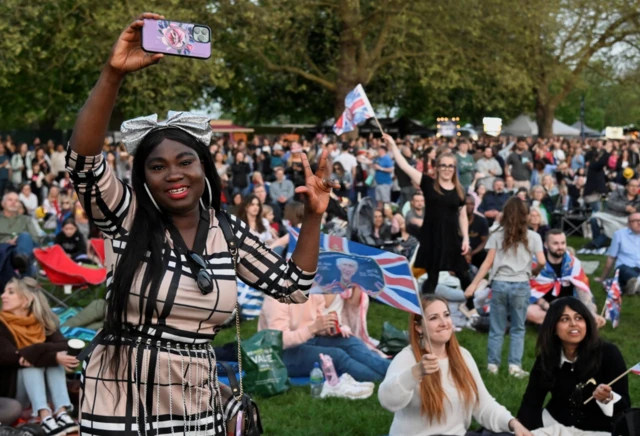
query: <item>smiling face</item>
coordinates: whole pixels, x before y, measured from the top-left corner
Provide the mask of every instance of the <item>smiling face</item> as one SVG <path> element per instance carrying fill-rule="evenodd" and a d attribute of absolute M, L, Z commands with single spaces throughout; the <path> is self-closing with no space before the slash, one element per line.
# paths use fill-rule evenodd
<path fill-rule="evenodd" d="M 587 324 L 584 318 L 580 314 L 573 310 L 568 306 L 566 306 L 562 315 L 556 325 L 556 333 L 561 341 L 566 345 L 578 345 L 585 337 L 587 333 Z"/>
<path fill-rule="evenodd" d="M 18 315 L 22 312 L 28 312 L 29 301 L 25 298 L 18 291 L 15 283 L 11 282 L 6 285 L 5 289 L 1 297 L 2 303 L 2 311 Z"/>
<path fill-rule="evenodd" d="M 145 178 L 149 189 L 160 208 L 176 214 L 187 212 L 198 206 L 199 200 L 203 194 L 205 177 L 204 166 L 201 162 L 195 150 L 179 142 L 169 139 L 164 139 L 149 155 L 145 162 Z"/>
<path fill-rule="evenodd" d="M 349 261 L 345 261 L 337 264 L 338 269 L 341 273 L 341 278 L 345 281 L 349 282 L 353 276 L 354 276 L 358 269 L 357 263 Z"/>
<path fill-rule="evenodd" d="M 448 343 L 451 338 L 453 331 L 453 327 L 448 306 L 442 301 L 437 300 L 426 306 L 424 310 L 426 323 L 430 340 L 432 344 L 442 345 Z M 422 323 L 415 325 L 416 330 L 420 333 L 422 331 Z"/>
<path fill-rule="evenodd" d="M 456 162 L 455 158 L 448 157 L 444 157 L 439 160 L 437 168 L 438 180 L 442 182 L 448 182 L 452 180 L 456 170 Z"/>

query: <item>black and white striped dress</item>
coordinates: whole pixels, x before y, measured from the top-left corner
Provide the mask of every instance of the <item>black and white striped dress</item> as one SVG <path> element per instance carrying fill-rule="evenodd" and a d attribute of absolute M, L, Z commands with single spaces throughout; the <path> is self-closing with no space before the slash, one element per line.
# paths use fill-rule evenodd
<path fill-rule="evenodd" d="M 209 295 L 202 295 L 184 257 L 177 254 L 167 231 L 162 258 L 165 272 L 158 290 L 152 296 L 146 289 L 142 301 L 139 290 L 145 266 L 138 272 L 130 293 L 127 314 L 129 332 L 123 339 L 123 361 L 129 362 L 125 373 L 116 378 L 109 368 L 110 339 L 104 336 L 84 362 L 81 402 L 81 434 L 86 435 L 127 435 L 160 434 L 225 435 L 225 421 L 237 411 L 238 403 L 219 389 L 215 365 L 215 356 L 210 343 L 217 333 L 217 327 L 229 317 L 234 308 L 237 296 L 236 278 L 227 244 L 212 208 L 209 229 L 203 256 L 217 285 Z M 105 245 L 108 293 L 117 270 L 118 259 L 125 247 L 136 204 L 131 187 L 120 181 L 106 164 L 102 155 L 89 157 L 80 156 L 69 149 L 67 156 L 67 169 L 70 173 L 79 198 L 89 217 L 106 235 Z M 237 272 L 241 280 L 275 298 L 285 302 L 303 303 L 316 273 L 303 271 L 291 261 L 286 261 L 272 252 L 253 235 L 246 224 L 231 215 L 231 224 L 238 243 L 239 258 Z M 119 385 L 120 399 L 115 388 Z"/>

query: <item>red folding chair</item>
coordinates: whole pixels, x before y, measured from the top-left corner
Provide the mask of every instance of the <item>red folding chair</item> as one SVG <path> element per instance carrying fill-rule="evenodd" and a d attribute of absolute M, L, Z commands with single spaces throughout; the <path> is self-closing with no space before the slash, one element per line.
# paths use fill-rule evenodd
<path fill-rule="evenodd" d="M 100 238 L 92 238 L 94 239 L 90 239 L 90 246 L 93 251 L 96 255 L 99 260 L 101 265 L 105 265 L 105 258 L 106 258 L 105 254 L 104 239 Z"/>
<path fill-rule="evenodd" d="M 105 282 L 106 278 L 106 268 L 89 268 L 76 263 L 66 254 L 60 245 L 54 245 L 46 248 L 38 248 L 34 249 L 34 256 L 39 263 L 46 274 L 48 281 L 57 287 L 64 287 L 65 292 L 68 296 L 62 301 L 46 290 L 44 290 L 48 297 L 64 307 L 68 307 L 65 302 L 74 296 L 80 290 L 88 286 L 96 286 Z M 76 290 L 72 291 L 75 286 Z"/>

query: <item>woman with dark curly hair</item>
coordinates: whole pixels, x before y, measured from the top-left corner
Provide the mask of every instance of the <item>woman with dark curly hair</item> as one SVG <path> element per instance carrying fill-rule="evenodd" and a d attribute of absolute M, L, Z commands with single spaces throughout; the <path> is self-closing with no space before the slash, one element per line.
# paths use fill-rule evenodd
<path fill-rule="evenodd" d="M 503 342 L 508 318 L 511 320 L 509 362 L 509 374 L 518 378 L 526 377 L 529 373 L 522 369 L 521 362 L 524 349 L 525 323 L 531 290 L 529 282 L 531 277 L 537 275 L 546 264 L 541 237 L 537 233 L 528 229 L 528 206 L 519 198 L 513 197 L 505 203 L 500 227 L 490 236 L 486 244 L 487 256 L 474 280 L 464 293 L 467 298 L 472 298 L 481 280 L 490 272 L 490 284 L 492 292 L 491 304 L 490 329 L 488 345 L 488 371 L 493 374 L 497 374 L 499 368 Z M 532 272 L 532 263 L 534 254 L 538 263 Z"/>

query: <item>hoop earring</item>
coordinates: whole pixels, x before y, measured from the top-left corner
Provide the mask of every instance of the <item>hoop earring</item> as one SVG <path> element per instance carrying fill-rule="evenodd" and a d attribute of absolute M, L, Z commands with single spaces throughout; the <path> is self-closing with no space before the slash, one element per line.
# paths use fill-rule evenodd
<path fill-rule="evenodd" d="M 150 199 L 155 207 L 158 211 L 158 212 L 162 212 L 161 211 L 159 207 L 155 201 L 146 183 L 144 183 L 144 187 Z"/>
<path fill-rule="evenodd" d="M 205 177 L 205 181 L 209 192 L 209 206 L 212 207 L 213 199 L 213 194 L 211 186 L 209 181 L 208 178 Z"/>

